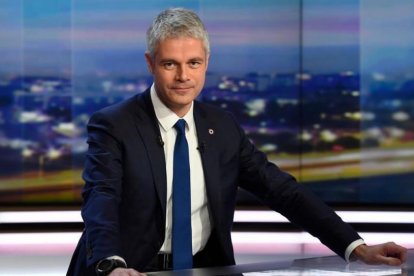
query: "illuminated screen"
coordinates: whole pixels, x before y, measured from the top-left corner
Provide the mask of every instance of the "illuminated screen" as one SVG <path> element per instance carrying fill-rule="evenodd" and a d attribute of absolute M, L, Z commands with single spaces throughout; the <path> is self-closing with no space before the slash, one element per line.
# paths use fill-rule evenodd
<path fill-rule="evenodd" d="M 158 11 L 173 6 L 183 6 L 195 10 L 203 20 L 210 34 L 211 55 L 205 88 L 199 100 L 233 112 L 253 142 L 274 162 L 297 178 L 303 185 L 307 185 L 330 204 L 365 206 L 375 204 L 394 206 L 414 206 L 414 183 L 409 183 L 414 175 L 414 35 L 411 29 L 414 24 L 414 4 L 407 1 L 368 1 L 264 0 L 195 1 L 61 0 L 29 1 L 18 0 L 4 2 L 0 7 L 0 202 L 4 205 L 80 205 L 83 182 L 81 176 L 86 149 L 86 123 L 94 111 L 139 93 L 152 84 L 144 59 L 146 29 Z M 248 196 L 241 193 L 239 205 L 257 204 Z"/>

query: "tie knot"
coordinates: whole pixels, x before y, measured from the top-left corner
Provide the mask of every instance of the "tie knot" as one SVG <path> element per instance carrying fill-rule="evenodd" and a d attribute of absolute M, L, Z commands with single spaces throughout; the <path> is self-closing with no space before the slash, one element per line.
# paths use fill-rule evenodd
<path fill-rule="evenodd" d="M 183 119 L 179 119 L 174 126 L 177 131 L 178 132 L 182 134 L 186 133 L 185 132 L 185 127 L 186 121 Z"/>

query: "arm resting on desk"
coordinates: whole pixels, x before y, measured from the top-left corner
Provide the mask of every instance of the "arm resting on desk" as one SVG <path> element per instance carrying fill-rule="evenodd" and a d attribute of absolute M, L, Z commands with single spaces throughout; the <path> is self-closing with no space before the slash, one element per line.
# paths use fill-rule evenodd
<path fill-rule="evenodd" d="M 407 249 L 392 242 L 369 246 L 365 244 L 360 245 L 356 247 L 352 254 L 351 260 L 352 259 L 362 260 L 361 261 L 367 264 L 383 264 L 396 266 L 400 265 L 406 261 Z"/>

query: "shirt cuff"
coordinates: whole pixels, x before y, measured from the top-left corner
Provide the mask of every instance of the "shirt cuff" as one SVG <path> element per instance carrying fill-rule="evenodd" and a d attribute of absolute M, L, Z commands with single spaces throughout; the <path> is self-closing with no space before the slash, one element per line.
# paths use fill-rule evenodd
<path fill-rule="evenodd" d="M 345 254 L 345 258 L 346 262 L 350 262 L 351 261 L 350 259 L 351 255 L 355 248 L 359 246 L 360 245 L 365 244 L 364 240 L 362 239 L 358 239 L 351 243 L 346 249 Z"/>

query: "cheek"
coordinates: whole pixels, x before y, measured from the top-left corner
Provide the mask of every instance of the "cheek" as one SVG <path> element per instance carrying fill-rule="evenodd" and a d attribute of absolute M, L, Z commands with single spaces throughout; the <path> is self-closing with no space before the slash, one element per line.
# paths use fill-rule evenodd
<path fill-rule="evenodd" d="M 164 72 L 162 73 L 158 73 L 154 75 L 154 77 L 159 83 L 159 84 L 163 86 L 168 85 L 169 82 L 170 84 L 173 78 L 169 75 L 172 75 Z"/>
<path fill-rule="evenodd" d="M 205 74 L 201 75 L 197 78 L 197 82 L 199 86 L 203 86 L 205 81 L 205 75 L 203 75 Z"/>

